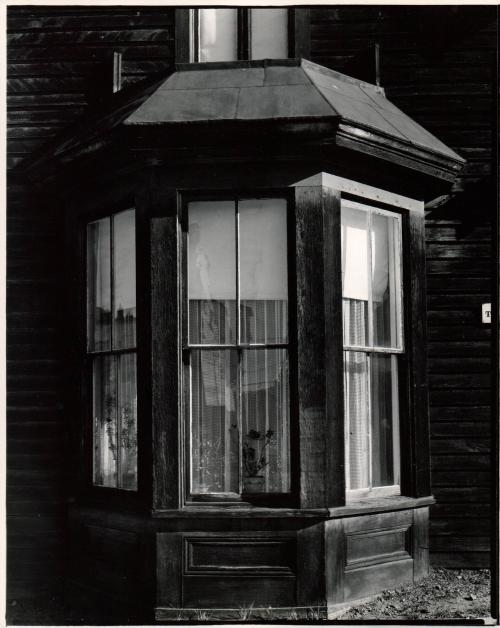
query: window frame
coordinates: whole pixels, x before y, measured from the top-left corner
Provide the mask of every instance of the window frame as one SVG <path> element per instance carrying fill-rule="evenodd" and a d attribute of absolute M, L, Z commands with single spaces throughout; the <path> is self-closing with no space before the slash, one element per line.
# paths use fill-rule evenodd
<path fill-rule="evenodd" d="M 199 63 L 198 58 L 198 31 L 197 24 L 198 8 L 186 8 L 184 9 L 176 9 L 175 20 L 175 63 Z M 310 59 L 310 10 L 306 8 L 288 7 L 288 58 L 300 58 Z M 249 28 L 248 12 L 251 7 L 236 7 L 228 6 L 223 8 L 238 8 L 237 45 L 237 59 L 232 61 L 249 60 L 250 40 L 251 34 Z M 286 8 L 277 6 L 271 8 Z"/>
<path fill-rule="evenodd" d="M 402 384 L 406 380 L 405 375 L 402 371 L 406 362 L 406 344 L 407 328 L 405 322 L 405 300 L 406 296 L 404 266 L 404 226 L 405 222 L 403 210 L 387 204 L 348 194 L 341 195 L 340 211 L 342 212 L 342 201 L 346 201 L 354 204 L 357 210 L 365 212 L 368 216 L 368 228 L 371 235 L 371 218 L 374 213 L 396 219 L 398 224 L 399 233 L 398 260 L 396 272 L 399 279 L 398 289 L 399 293 L 397 319 L 399 324 L 398 335 L 398 347 L 384 347 L 376 345 L 374 341 L 373 320 L 373 302 L 371 298 L 371 281 L 369 286 L 368 315 L 368 326 L 369 332 L 368 343 L 356 345 L 344 342 L 344 335 L 342 341 L 342 348 L 344 356 L 347 352 L 354 353 L 365 353 L 368 359 L 373 355 L 384 355 L 396 360 L 397 367 L 398 411 L 397 422 L 393 421 L 394 437 L 397 443 L 393 443 L 393 453 L 394 475 L 399 481 L 393 484 L 376 487 L 372 486 L 358 489 L 347 489 L 347 482 L 349 471 L 349 456 L 346 449 L 345 454 L 345 468 L 346 502 L 356 501 L 361 498 L 372 498 L 393 496 L 402 494 L 401 487 L 402 482 L 401 477 L 402 470 L 401 465 L 401 417 L 408 414 L 407 405 L 402 394 Z M 368 471 L 371 485 L 372 475 L 372 443 L 370 429 L 369 434 L 370 438 L 369 443 L 370 450 Z M 368 238 L 368 257 L 372 255 L 371 238 Z M 369 383 L 371 380 L 371 371 L 368 365 L 367 375 Z M 372 420 L 370 403 L 370 413 L 368 419 L 370 428 Z M 347 427 L 344 410 L 344 431 Z"/>
<path fill-rule="evenodd" d="M 77 364 L 78 379 L 71 387 L 80 405 L 79 422 L 72 435 L 75 450 L 79 452 L 82 469 L 78 474 L 77 491 L 83 499 L 96 504 L 137 507 L 143 506 L 151 490 L 147 485 L 148 469 L 148 457 L 145 453 L 145 438 L 144 421 L 146 417 L 145 394 L 147 387 L 146 379 L 139 374 L 144 370 L 147 351 L 145 341 L 147 333 L 144 327 L 145 314 L 143 301 L 140 297 L 142 281 L 144 248 L 141 244 L 142 216 L 135 193 L 130 192 L 120 195 L 117 190 L 116 201 L 102 203 L 98 198 L 93 198 L 88 202 L 79 206 L 74 219 L 68 219 L 66 226 L 67 231 L 70 236 L 67 241 L 69 247 L 68 258 L 72 259 L 74 295 L 76 322 L 74 329 L 78 339 L 75 349 L 72 365 Z M 132 490 L 94 484 L 93 438 L 93 397 L 92 364 L 96 352 L 88 352 L 87 323 L 87 224 L 131 209 L 135 211 L 136 291 L 136 343 L 133 349 L 117 350 L 118 354 L 132 351 L 136 354 L 137 428 L 137 487 Z"/>
<path fill-rule="evenodd" d="M 181 236 L 180 267 L 180 306 L 181 398 L 180 423 L 181 444 L 181 474 L 183 506 L 217 505 L 228 504 L 247 506 L 280 507 L 292 507 L 297 504 L 299 475 L 298 460 L 298 420 L 297 381 L 297 351 L 295 248 L 295 214 L 293 189 L 288 188 L 254 188 L 238 190 L 192 190 L 180 192 L 180 211 L 179 220 Z M 258 199 L 259 198 L 283 198 L 287 204 L 287 264 L 288 296 L 288 343 L 278 343 L 288 350 L 289 426 L 289 453 L 290 493 L 216 493 L 198 494 L 191 491 L 190 445 L 191 441 L 190 426 L 190 351 L 212 345 L 190 345 L 188 335 L 188 295 L 187 291 L 188 253 L 188 203 L 195 201 L 216 201 Z M 242 351 L 248 343 L 235 343 L 233 349 Z M 261 348 L 277 346 L 277 342 L 264 345 L 257 345 Z M 230 345 L 221 345 L 223 349 Z"/>
<path fill-rule="evenodd" d="M 95 478 L 96 465 L 95 456 L 95 427 L 93 419 L 93 409 L 95 401 L 94 374 L 94 365 L 100 357 L 104 358 L 109 357 L 114 365 L 116 392 L 118 398 L 121 356 L 130 355 L 135 357 L 135 380 L 136 402 L 137 408 L 137 364 L 138 360 L 137 341 L 137 282 L 135 281 L 135 341 L 133 345 L 115 348 L 113 331 L 115 312 L 115 248 L 114 244 L 115 222 L 115 217 L 129 211 L 133 212 L 133 231 L 135 262 L 135 280 L 137 275 L 137 246 L 136 207 L 126 207 L 86 223 L 86 256 L 85 289 L 87 306 L 86 329 L 86 360 L 89 372 L 88 379 L 91 391 L 92 425 L 92 486 L 97 487 L 112 488 L 116 490 L 136 493 L 138 489 L 138 468 L 136 473 L 135 488 L 128 488 L 120 486 L 121 458 L 121 453 L 117 454 L 116 463 L 117 486 L 108 486 L 96 483 Z M 109 347 L 105 349 L 95 349 L 95 340 L 90 341 L 89 316 L 90 294 L 89 269 L 89 226 L 104 219 L 109 220 L 109 234 L 110 268 L 109 276 L 110 286 L 110 320 Z M 117 444 L 116 442 L 117 452 L 122 452 L 119 443 L 122 428 L 121 421 L 117 416 Z M 137 440 L 138 413 L 136 419 L 136 442 Z M 138 441 L 136 447 L 136 461 L 138 457 Z"/>

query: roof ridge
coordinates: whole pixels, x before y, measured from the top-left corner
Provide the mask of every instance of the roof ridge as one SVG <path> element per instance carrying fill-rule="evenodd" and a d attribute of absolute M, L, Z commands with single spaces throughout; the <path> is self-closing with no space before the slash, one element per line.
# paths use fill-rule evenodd
<path fill-rule="evenodd" d="M 385 90 L 380 86 L 358 79 L 323 66 L 302 58 L 300 60 L 300 64 L 305 70 L 307 69 L 315 71 L 321 74 L 335 78 L 350 84 L 356 85 L 358 86 L 385 96 Z"/>

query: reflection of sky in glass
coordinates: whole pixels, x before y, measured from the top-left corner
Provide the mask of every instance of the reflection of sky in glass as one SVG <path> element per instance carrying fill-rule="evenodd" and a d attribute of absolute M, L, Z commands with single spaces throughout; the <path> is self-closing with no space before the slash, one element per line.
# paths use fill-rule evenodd
<path fill-rule="evenodd" d="M 114 215 L 114 305 L 115 313 L 121 309 L 126 310 L 135 307 L 136 303 L 135 253 L 135 231 L 134 210 L 128 210 Z"/>

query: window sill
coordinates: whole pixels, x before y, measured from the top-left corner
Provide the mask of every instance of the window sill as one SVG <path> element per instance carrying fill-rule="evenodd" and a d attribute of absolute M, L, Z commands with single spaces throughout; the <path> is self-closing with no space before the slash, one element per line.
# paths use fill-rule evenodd
<path fill-rule="evenodd" d="M 257 507 L 246 505 L 236 506 L 232 505 L 224 506 L 220 504 L 212 505 L 206 503 L 193 506 L 191 505 L 182 509 L 162 510 L 157 510 L 150 512 L 153 518 L 235 518 L 317 518 L 328 519 L 328 509 L 324 508 L 310 508 L 306 509 L 288 508 Z"/>
<path fill-rule="evenodd" d="M 379 513 L 416 508 L 433 505 L 436 501 L 432 495 L 424 497 L 416 498 L 398 495 L 385 497 L 371 497 L 361 498 L 355 501 L 350 501 L 347 505 L 339 507 L 329 508 L 329 518 L 338 518 L 347 517 L 372 513 Z"/>
<path fill-rule="evenodd" d="M 150 512 L 153 518 L 263 518 L 313 518 L 332 519 L 367 514 L 378 513 L 417 508 L 433 505 L 435 501 L 433 496 L 416 498 L 399 496 L 360 499 L 345 506 L 332 508 L 309 508 L 305 509 L 289 508 L 254 507 L 246 504 L 240 506 L 215 504 L 191 505 L 182 509 L 158 510 Z"/>

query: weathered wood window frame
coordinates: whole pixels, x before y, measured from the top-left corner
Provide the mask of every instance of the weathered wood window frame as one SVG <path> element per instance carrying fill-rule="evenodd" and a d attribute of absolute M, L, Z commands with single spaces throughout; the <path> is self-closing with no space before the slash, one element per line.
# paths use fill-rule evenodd
<path fill-rule="evenodd" d="M 176 9 L 175 35 L 176 55 L 176 63 L 189 63 L 198 62 L 198 11 L 195 7 L 185 9 Z M 288 58 L 310 58 L 310 26 L 309 9 L 301 8 L 288 8 Z M 248 8 L 238 8 L 237 45 L 237 60 L 250 60 L 250 36 Z M 225 8 L 234 8 L 229 6 Z"/>
<path fill-rule="evenodd" d="M 294 244 L 295 240 L 294 233 L 295 226 L 293 200 L 291 190 L 284 188 L 236 193 L 225 190 L 220 192 L 186 192 L 181 195 L 181 215 L 180 219 L 181 233 L 181 292 L 180 296 L 183 394 L 182 405 L 183 456 L 184 460 L 183 468 L 184 500 L 185 505 L 207 503 L 238 502 L 242 504 L 267 506 L 272 507 L 293 505 L 297 498 L 297 472 L 296 436 L 297 424 L 296 397 L 296 364 Z M 234 201 L 237 213 L 238 202 L 255 199 L 274 199 L 286 200 L 287 244 L 286 252 L 287 260 L 287 282 L 288 304 L 287 342 L 244 343 L 238 336 L 234 342 L 218 345 L 190 343 L 189 332 L 188 289 L 188 207 L 191 202 Z M 287 352 L 288 368 L 288 451 L 288 476 L 289 490 L 285 492 L 269 492 L 249 493 L 242 490 L 241 468 L 243 461 L 239 460 L 240 472 L 239 491 L 195 493 L 192 489 L 191 464 L 191 410 L 190 406 L 191 370 L 193 351 L 210 351 L 220 348 L 236 350 L 240 364 L 242 352 L 246 349 L 258 351 L 283 349 Z M 236 222 L 236 251 L 239 247 L 239 222 L 237 217 Z M 238 417 L 238 430 L 241 430 L 241 417 Z M 235 285 L 239 286 L 239 269 Z M 240 316 L 237 314 L 238 327 L 240 326 Z M 243 434 L 239 434 L 239 441 L 243 440 Z M 240 302 L 238 287 L 237 302 Z M 239 454 L 242 455 L 240 441 Z"/>
<path fill-rule="evenodd" d="M 402 215 L 402 275 L 405 288 L 403 303 L 405 338 L 405 351 L 399 354 L 400 439 L 402 452 L 400 494 L 407 497 L 425 497 L 430 495 L 429 428 L 426 356 L 425 243 L 424 202 L 327 173 L 321 173 L 296 184 L 297 233 L 305 234 L 297 241 L 297 259 L 299 307 L 302 313 L 298 320 L 298 380 L 301 415 L 301 474 L 308 479 L 308 498 L 303 505 L 317 506 L 322 503 L 337 508 L 364 496 L 347 494 L 345 482 L 345 415 L 344 402 L 341 244 L 341 206 L 344 199 Z M 375 506 L 379 496 L 375 492 L 370 495 Z M 319 452 L 324 452 L 324 463 L 320 463 Z M 317 428 L 311 431 L 313 417 Z M 308 415 L 316 408 L 318 415 Z M 325 424 L 321 425 L 323 412 Z"/>

